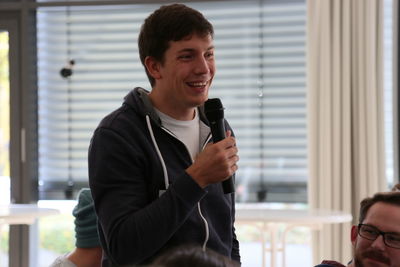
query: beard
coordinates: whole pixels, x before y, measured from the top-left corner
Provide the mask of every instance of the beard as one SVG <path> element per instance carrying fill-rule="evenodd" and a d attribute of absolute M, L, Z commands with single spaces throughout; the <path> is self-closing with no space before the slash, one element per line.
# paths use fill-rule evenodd
<path fill-rule="evenodd" d="M 368 258 L 373 259 L 388 265 L 389 266 L 391 266 L 391 260 L 380 252 L 376 250 L 372 249 L 368 249 L 366 250 L 361 252 L 359 251 L 355 251 L 354 254 L 354 259 L 353 257 L 354 265 L 356 267 L 365 267 L 363 260 Z"/>

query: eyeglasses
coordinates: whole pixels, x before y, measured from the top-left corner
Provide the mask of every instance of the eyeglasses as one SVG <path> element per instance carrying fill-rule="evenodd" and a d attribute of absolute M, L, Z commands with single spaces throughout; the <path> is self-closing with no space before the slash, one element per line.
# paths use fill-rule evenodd
<path fill-rule="evenodd" d="M 373 226 L 365 224 L 359 224 L 358 227 L 358 234 L 362 237 L 369 240 L 373 241 L 377 239 L 382 234 L 385 245 L 389 247 L 394 248 L 400 249 L 400 233 L 390 232 L 383 232 L 381 231 L 377 228 Z"/>

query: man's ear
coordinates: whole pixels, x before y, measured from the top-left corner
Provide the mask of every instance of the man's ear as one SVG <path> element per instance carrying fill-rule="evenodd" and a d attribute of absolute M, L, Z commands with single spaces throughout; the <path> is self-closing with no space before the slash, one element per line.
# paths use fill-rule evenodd
<path fill-rule="evenodd" d="M 354 225 L 353 225 L 351 229 L 351 241 L 354 246 L 358 235 L 358 226 Z"/>
<path fill-rule="evenodd" d="M 155 79 L 160 79 L 161 77 L 160 69 L 161 65 L 161 63 L 156 60 L 152 57 L 151 56 L 147 56 L 144 61 L 145 66 L 149 74 Z"/>

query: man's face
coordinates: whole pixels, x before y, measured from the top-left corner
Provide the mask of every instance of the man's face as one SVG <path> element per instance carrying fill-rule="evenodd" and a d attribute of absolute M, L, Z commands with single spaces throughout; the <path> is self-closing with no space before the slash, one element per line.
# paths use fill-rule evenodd
<path fill-rule="evenodd" d="M 385 245 L 382 234 L 378 236 L 374 242 L 358 235 L 357 226 L 353 226 L 351 233 L 351 237 L 354 251 L 354 265 L 357 267 L 379 267 L 383 266 L 398 267 L 400 266 L 400 249 L 389 247 Z M 376 227 L 383 232 L 400 233 L 400 208 L 399 206 L 378 202 L 370 207 L 368 211 L 365 219 L 362 223 Z"/>
<path fill-rule="evenodd" d="M 164 63 L 157 63 L 156 84 L 153 90 L 157 90 L 157 97 L 163 99 L 162 104 L 167 106 L 167 108 L 182 109 L 191 109 L 204 103 L 208 98 L 208 91 L 213 79 L 215 72 L 214 49 L 212 37 L 210 35 L 202 36 L 194 34 L 187 38 L 177 41 L 171 41 L 167 50 L 164 55 Z"/>

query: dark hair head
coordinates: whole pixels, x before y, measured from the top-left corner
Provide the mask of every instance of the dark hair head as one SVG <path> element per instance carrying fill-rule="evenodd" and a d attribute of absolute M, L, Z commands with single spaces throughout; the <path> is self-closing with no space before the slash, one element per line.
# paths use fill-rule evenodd
<path fill-rule="evenodd" d="M 239 264 L 225 256 L 222 255 L 212 250 L 208 249 L 204 251 L 201 246 L 191 245 L 186 245 L 177 247 L 165 252 L 154 261 L 151 267 L 177 267 L 175 266 L 184 267 L 205 267 L 203 266 L 212 267 L 238 267 Z"/>
<path fill-rule="evenodd" d="M 382 192 L 380 193 L 376 193 L 373 197 L 365 198 L 365 199 L 361 201 L 360 206 L 359 223 L 361 224 L 365 220 L 367 213 L 371 206 L 379 202 L 383 202 L 383 203 L 395 205 L 400 207 L 400 192 Z"/>
<path fill-rule="evenodd" d="M 214 35 L 213 27 L 209 21 L 198 11 L 182 4 L 171 4 L 162 6 L 145 19 L 140 31 L 138 43 L 139 49 L 140 59 L 143 65 L 146 57 L 150 56 L 159 62 L 163 62 L 165 52 L 169 47 L 169 41 L 178 41 L 195 34 L 201 36 Z M 154 78 L 150 76 L 146 68 L 145 69 L 148 77 L 152 86 L 153 86 L 155 82 Z"/>

